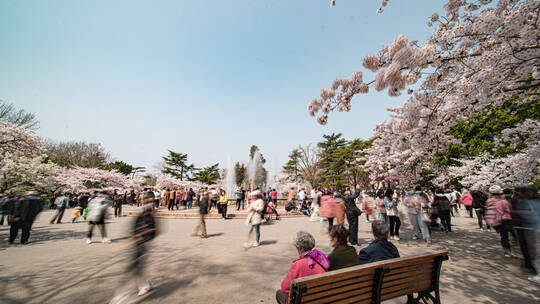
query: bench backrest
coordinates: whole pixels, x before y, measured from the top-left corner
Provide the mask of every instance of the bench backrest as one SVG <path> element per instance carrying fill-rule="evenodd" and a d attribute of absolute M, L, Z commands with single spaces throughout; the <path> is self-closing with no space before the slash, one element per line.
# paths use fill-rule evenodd
<path fill-rule="evenodd" d="M 401 258 L 393 259 L 356 266 L 346 268 L 306 277 L 292 280 L 289 298 L 289 303 L 294 304 L 307 303 L 311 304 L 322 303 L 378 303 L 382 301 L 422 291 L 430 292 L 437 289 L 441 262 L 447 259 L 447 252 L 436 252 L 433 253 Z"/>
<path fill-rule="evenodd" d="M 370 303 L 373 297 L 374 283 L 377 268 L 371 267 L 355 266 L 347 268 L 328 272 L 302 278 L 296 279 L 291 282 L 291 287 L 289 303 L 293 304 L 304 303 L 325 303 L 329 302 L 344 303 Z"/>

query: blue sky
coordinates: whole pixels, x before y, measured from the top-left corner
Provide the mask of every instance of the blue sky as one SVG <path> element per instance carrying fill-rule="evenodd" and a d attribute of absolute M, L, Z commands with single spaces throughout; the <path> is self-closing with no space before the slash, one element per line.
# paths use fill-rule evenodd
<path fill-rule="evenodd" d="M 0 98 L 36 114 L 40 121 L 39 135 L 50 139 L 100 142 L 116 159 L 151 168 L 169 149 L 187 154 L 198 167 L 231 160 L 246 160 L 250 145 L 257 144 L 268 159 L 274 159 L 277 166 L 285 162 L 289 151 L 297 146 L 316 142 L 325 134 L 340 132 L 347 138 L 369 138 L 375 125 L 388 117 L 386 108 L 400 105 L 406 97 L 390 97 L 385 93 L 372 92 L 355 98 L 351 112 L 331 114 L 328 126 L 320 126 L 306 111 L 307 104 L 337 77 L 344 77 L 359 69 L 364 55 L 376 52 L 381 45 L 390 43 L 401 32 L 412 40 L 425 40 L 433 30 L 426 26 L 427 17 L 434 11 L 442 12 L 442 0 L 391 1 L 383 14 L 376 14 L 380 0 L 338 0 L 336 6 L 331 8 L 328 0 L 143 1 L 20 1 L 2 0 L 0 4 Z"/>

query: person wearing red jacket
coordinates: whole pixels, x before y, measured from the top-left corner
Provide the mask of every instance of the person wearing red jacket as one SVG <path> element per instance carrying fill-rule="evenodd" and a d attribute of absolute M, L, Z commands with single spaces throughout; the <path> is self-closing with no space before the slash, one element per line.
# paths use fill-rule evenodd
<path fill-rule="evenodd" d="M 499 185 L 494 185 L 489 188 L 490 198 L 486 202 L 485 219 L 488 225 L 494 228 L 501 236 L 501 242 L 504 252 L 504 257 L 512 257 L 509 240 L 509 233 L 512 233 L 513 229 L 511 223 L 512 218 L 511 215 L 511 204 L 504 198 L 502 189 Z"/>
<path fill-rule="evenodd" d="M 293 262 L 288 273 L 281 283 L 281 289 L 277 290 L 276 295 L 277 303 L 284 304 L 288 303 L 291 280 L 304 277 L 325 272 L 330 268 L 330 262 L 324 254 L 316 249 L 314 249 L 315 245 L 315 240 L 313 236 L 307 232 L 303 231 L 298 231 L 294 240 L 294 244 L 299 254 L 299 258 Z"/>
<path fill-rule="evenodd" d="M 473 198 L 469 191 L 467 190 L 466 189 L 459 199 L 459 204 L 463 204 L 469 214 L 470 218 L 473 218 L 473 207 L 472 209 Z"/>

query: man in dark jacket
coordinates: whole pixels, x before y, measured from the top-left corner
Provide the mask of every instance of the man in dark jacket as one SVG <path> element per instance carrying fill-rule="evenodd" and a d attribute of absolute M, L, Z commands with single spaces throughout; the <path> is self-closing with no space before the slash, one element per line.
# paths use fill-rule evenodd
<path fill-rule="evenodd" d="M 187 208 L 190 209 L 192 208 L 193 201 L 195 194 L 192 188 L 189 188 L 189 191 L 187 191 L 186 196 L 187 204 Z"/>
<path fill-rule="evenodd" d="M 208 213 L 209 201 L 209 193 L 207 192 L 203 192 L 201 196 L 201 198 L 199 202 L 200 221 L 198 225 L 197 225 L 193 234 L 191 235 L 195 236 L 199 236 L 199 231 L 201 232 L 200 237 L 203 238 L 207 238 L 207 233 L 206 229 L 205 218 Z"/>
<path fill-rule="evenodd" d="M 398 250 L 392 243 L 387 240 L 389 232 L 386 223 L 382 220 L 376 220 L 372 222 L 372 229 L 375 239 L 369 246 L 365 248 L 360 251 L 359 256 L 360 264 L 363 264 L 400 257 Z"/>
<path fill-rule="evenodd" d="M 360 210 L 357 206 L 355 202 L 356 198 L 360 195 L 359 185 L 357 185 L 355 193 L 353 195 L 350 190 L 345 191 L 343 198 L 346 209 L 345 212 L 346 212 L 347 220 L 349 224 L 349 241 L 351 245 L 358 245 L 358 218 L 361 214 Z"/>
<path fill-rule="evenodd" d="M 22 229 L 21 244 L 27 244 L 30 234 L 30 230 L 33 222 L 37 215 L 41 210 L 41 202 L 38 197 L 35 196 L 36 194 L 32 192 L 27 192 L 24 197 L 16 201 L 14 207 L 12 216 L 12 220 L 10 230 L 9 243 L 13 244 L 16 237 L 17 237 L 19 229 Z"/>

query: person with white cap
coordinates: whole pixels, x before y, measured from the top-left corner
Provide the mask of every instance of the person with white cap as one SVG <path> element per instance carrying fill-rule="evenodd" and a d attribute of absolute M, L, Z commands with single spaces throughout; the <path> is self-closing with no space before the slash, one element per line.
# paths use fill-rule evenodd
<path fill-rule="evenodd" d="M 250 247 L 249 243 L 252 232 L 254 228 L 256 232 L 256 239 L 252 246 L 255 247 L 259 246 L 260 238 L 260 226 L 263 217 L 262 213 L 264 209 L 264 203 L 262 199 L 262 193 L 260 190 L 256 190 L 251 193 L 252 200 L 248 208 L 248 215 L 245 223 L 249 228 L 246 242 L 244 243 L 244 247 L 246 248 Z"/>
<path fill-rule="evenodd" d="M 498 185 L 494 185 L 489 188 L 490 198 L 486 202 L 485 219 L 488 225 L 494 228 L 501 236 L 501 242 L 504 252 L 504 257 L 510 257 L 512 256 L 509 238 L 509 233 L 511 233 L 513 229 L 511 223 L 512 218 L 511 215 L 511 205 L 504 197 L 502 188 Z"/>

